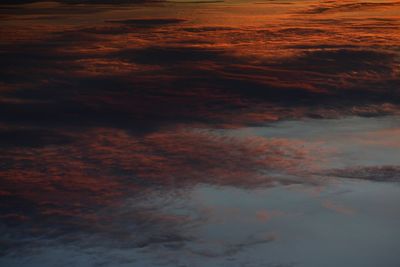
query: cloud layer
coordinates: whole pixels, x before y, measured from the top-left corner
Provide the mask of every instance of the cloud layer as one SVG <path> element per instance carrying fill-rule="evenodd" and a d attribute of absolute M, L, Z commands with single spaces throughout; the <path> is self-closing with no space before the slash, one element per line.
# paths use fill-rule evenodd
<path fill-rule="evenodd" d="M 100 0 L 90 1 L 59 1 L 50 3 L 37 1 L 15 1 L 0 8 L 1 35 L 0 56 L 0 140 L 0 192 L 1 230 L 8 235 L 0 245 L 0 253 L 7 254 L 25 246 L 32 248 L 39 239 L 77 245 L 143 248 L 160 245 L 178 249 L 195 238 L 188 229 L 205 219 L 205 214 L 175 214 L 167 211 L 169 203 L 148 201 L 160 195 L 167 199 L 175 194 L 186 194 L 188 189 L 204 184 L 218 187 L 227 186 L 251 189 L 280 184 L 314 183 L 310 174 L 324 155 L 300 141 L 249 136 L 227 136 L 217 130 L 262 125 L 279 121 L 309 118 L 338 118 L 351 115 L 371 117 L 398 114 L 400 101 L 400 3 L 395 1 L 373 2 L 347 1 L 342 2 L 310 1 L 237 2 L 187 3 Z M 330 170 L 327 174 L 331 176 L 382 181 L 398 181 L 398 166 L 361 167 Z M 276 239 L 270 235 L 266 238 L 250 237 L 224 248 L 221 253 L 192 250 L 207 257 L 232 256 L 248 246 L 271 242 Z M 271 214 L 266 211 L 256 214 L 260 221 L 268 221 Z M 328 203 L 328 208 L 339 208 Z"/>

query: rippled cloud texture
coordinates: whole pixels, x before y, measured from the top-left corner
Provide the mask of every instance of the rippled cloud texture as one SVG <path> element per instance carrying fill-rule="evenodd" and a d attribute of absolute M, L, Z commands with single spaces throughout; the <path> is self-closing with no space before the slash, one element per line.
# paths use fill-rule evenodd
<path fill-rule="evenodd" d="M 169 204 L 160 200 L 158 206 L 149 205 L 149 199 L 181 197 L 198 185 L 218 186 L 250 189 L 293 184 L 321 184 L 320 176 L 398 182 L 399 166 L 392 164 L 323 169 L 325 155 L 337 152 L 293 138 L 223 135 L 226 130 L 257 126 L 273 127 L 273 123 L 290 120 L 343 118 L 347 116 L 376 117 L 399 114 L 400 90 L 400 2 L 396 1 L 194 1 L 62 1 L 48 2 L 23 0 L 3 2 L 0 6 L 0 147 L 0 209 L 1 231 L 5 235 L 0 244 L 0 255 L 8 255 L 24 249 L 32 249 L 44 240 L 88 248 L 100 244 L 105 247 L 142 248 L 159 244 L 169 244 L 176 251 L 192 241 L 202 242 L 190 229 L 207 219 L 206 210 L 195 214 L 175 214 L 167 211 Z M 189 248 L 190 253 L 206 257 L 231 256 L 249 246 L 273 242 L 275 235 L 271 233 L 259 237 L 248 236 L 240 242 L 229 244 L 218 253 Z M 264 223 L 282 212 L 260 210 L 254 216 Z M 326 207 L 352 214 L 350 210 L 325 201 Z M 379 143 L 383 136 L 369 141 Z M 399 142 L 393 136 L 391 146 Z"/>

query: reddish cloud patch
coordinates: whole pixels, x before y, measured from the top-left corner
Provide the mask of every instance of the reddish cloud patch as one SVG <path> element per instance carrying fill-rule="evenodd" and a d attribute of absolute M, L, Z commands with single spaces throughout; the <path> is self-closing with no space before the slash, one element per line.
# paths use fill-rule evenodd
<path fill-rule="evenodd" d="M 289 175 L 298 173 L 312 166 L 310 153 L 298 142 L 277 139 L 225 137 L 205 131 L 191 131 L 180 129 L 172 131 L 162 131 L 138 137 L 122 130 L 96 129 L 78 134 L 74 132 L 64 133 L 77 141 L 63 145 L 50 145 L 43 147 L 6 147 L 0 157 L 3 165 L 0 170 L 2 221 L 10 227 L 27 227 L 33 231 L 29 235 L 46 235 L 46 229 L 53 229 L 52 234 L 58 238 L 78 238 L 83 234 L 91 233 L 105 237 L 112 235 L 116 223 L 125 223 L 128 219 L 138 229 L 152 227 L 147 237 L 151 239 L 158 235 L 159 241 L 133 237 L 130 241 L 137 246 L 143 246 L 149 242 L 168 242 L 163 239 L 171 240 L 171 233 L 165 229 L 177 230 L 173 227 L 178 220 L 188 224 L 193 222 L 193 218 L 166 213 L 162 207 L 144 208 L 140 203 L 160 189 L 165 193 L 183 191 L 198 184 L 227 185 L 250 188 L 270 185 L 307 182 Z M 124 212 L 127 199 L 135 200 L 135 206 Z M 186 236 L 177 234 L 175 240 L 185 240 Z M 107 216 L 107 210 L 113 214 Z"/>
<path fill-rule="evenodd" d="M 256 215 L 257 220 L 262 222 L 266 222 L 270 220 L 275 217 L 284 215 L 284 213 L 280 211 L 276 211 L 272 210 L 272 211 L 265 210 L 261 210 L 257 212 Z"/>

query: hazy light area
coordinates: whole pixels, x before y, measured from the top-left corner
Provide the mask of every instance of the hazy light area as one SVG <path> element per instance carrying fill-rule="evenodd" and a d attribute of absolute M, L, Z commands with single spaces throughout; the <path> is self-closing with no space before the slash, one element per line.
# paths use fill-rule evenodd
<path fill-rule="evenodd" d="M 301 1 L 233 1 L 66 0 L 52 1 L 9 0 L 0 6 L 0 267 L 101 267 L 183 266 L 194 267 L 244 266 L 251 267 L 400 267 L 400 183 L 400 2 L 387 0 Z"/>

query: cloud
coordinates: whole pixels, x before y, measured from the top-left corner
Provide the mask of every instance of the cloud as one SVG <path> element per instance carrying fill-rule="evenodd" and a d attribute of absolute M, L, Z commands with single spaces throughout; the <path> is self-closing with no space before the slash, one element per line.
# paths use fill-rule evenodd
<path fill-rule="evenodd" d="M 139 27 L 145 27 L 143 28 L 152 27 L 157 27 L 174 24 L 177 24 L 185 22 L 187 20 L 175 18 L 163 18 L 161 19 L 137 19 L 117 20 L 107 20 L 106 22 L 110 23 L 114 23 L 132 26 Z"/>
<path fill-rule="evenodd" d="M 284 213 L 280 211 L 271 210 L 273 211 L 265 210 L 259 210 L 258 212 L 257 210 L 256 216 L 257 220 L 261 221 L 262 222 L 266 222 L 270 220 L 275 217 L 284 215 Z"/>
<path fill-rule="evenodd" d="M 354 18 L 338 19 L 335 12 L 362 10 L 387 6 L 320 6 L 303 16 L 294 2 L 286 14 L 258 15 L 246 8 L 215 7 L 218 11 L 205 18 L 176 3 L 170 5 L 182 12 L 176 19 L 162 12 L 143 15 L 147 6 L 117 5 L 123 3 L 143 3 L 143 1 L 59 1 L 63 3 L 86 3 L 66 7 L 58 2 L 1 8 L 2 36 L 0 71 L 0 146 L 2 150 L 0 157 L 0 219 L 6 236 L 0 245 L 2 253 L 10 253 L 22 247 L 34 248 L 42 240 L 51 243 L 72 244 L 83 248 L 101 246 L 107 248 L 145 248 L 162 247 L 179 251 L 196 238 L 191 228 L 207 220 L 207 214 L 194 213 L 174 214 L 168 201 L 157 201 L 157 197 L 174 198 L 174 194 L 184 194 L 196 185 L 231 186 L 250 189 L 279 184 L 308 183 L 307 174 L 313 170 L 323 156 L 300 142 L 278 139 L 226 137 L 213 130 L 219 128 L 236 128 L 287 119 L 340 117 L 349 115 L 378 116 L 399 113 L 398 40 L 396 18 Z M 328 171 L 331 176 L 384 181 L 397 181 L 397 166 L 373 166 Z M 246 248 L 272 241 L 274 237 L 250 237 L 244 240 L 223 245 L 219 254 L 208 250 L 191 252 L 211 257 L 236 255 Z M 264 221 L 277 214 L 260 210 L 255 217 Z M 341 206 L 324 203 L 329 208 L 341 211 Z M 85 5 L 94 3 L 114 5 Z"/>
<path fill-rule="evenodd" d="M 289 62 L 285 62 L 289 68 L 293 68 L 311 71 L 315 71 L 319 73 L 346 73 L 358 71 L 367 71 L 383 73 L 391 73 L 393 69 L 393 61 L 396 55 L 392 53 L 387 53 L 380 51 L 369 50 L 345 49 L 338 48 L 340 49 L 323 49 L 304 53 L 297 58 L 293 58 L 289 59 Z"/>
<path fill-rule="evenodd" d="M 326 200 L 322 202 L 322 205 L 326 208 L 335 212 L 340 213 L 338 214 L 349 215 L 354 215 L 355 211 L 352 208 L 335 203 L 329 200 Z"/>
<path fill-rule="evenodd" d="M 178 64 L 187 62 L 193 64 L 199 61 L 209 61 L 234 59 L 225 54 L 224 50 L 220 49 L 196 47 L 185 46 L 165 47 L 147 47 L 140 49 L 127 49 L 116 52 L 113 56 L 127 60 L 131 60 L 136 63 L 143 64 L 168 65 L 173 64 Z"/>
<path fill-rule="evenodd" d="M 286 140 L 257 138 L 233 138 L 220 136 L 207 131 L 189 131 L 185 130 L 161 131 L 139 137 L 122 130 L 102 129 L 98 128 L 78 134 L 74 131 L 61 133 L 75 139 L 73 143 L 59 143 L 51 142 L 42 147 L 40 143 L 4 147 L 0 160 L 0 180 L 2 187 L 0 194 L 1 221 L 8 232 L 15 233 L 4 246 L 6 252 L 26 246 L 35 246 L 35 237 L 55 242 L 94 246 L 131 247 L 141 248 L 161 245 L 179 247 L 196 238 L 190 231 L 191 227 L 206 219 L 207 215 L 195 210 L 187 213 L 174 214 L 165 199 L 158 200 L 161 189 L 164 196 L 184 194 L 191 188 L 199 184 L 248 188 L 308 182 L 289 174 L 301 173 L 306 169 L 311 169 L 311 152 L 306 150 L 301 143 Z M 229 248 L 229 253 L 234 253 L 246 245 L 234 245 Z"/>
<path fill-rule="evenodd" d="M 140 48 L 83 51 L 75 48 L 77 40 L 68 38 L 75 35 L 67 33 L 64 39 L 57 36 L 57 43 L 48 42 L 26 49 L 6 53 L 2 66 L 6 90 L 2 93 L 5 98 L 0 109 L 6 116 L 1 119 L 4 123 L 19 123 L 44 125 L 99 127 L 109 126 L 129 129 L 138 133 L 152 131 L 162 125 L 181 123 L 203 124 L 213 127 L 246 124 L 254 124 L 314 114 L 323 118 L 328 110 L 334 110 L 337 116 L 349 114 L 362 115 L 366 106 L 377 107 L 374 112 L 369 112 L 370 116 L 383 114 L 379 106 L 396 106 L 399 101 L 399 93 L 396 89 L 400 81 L 396 77 L 395 54 L 372 50 L 346 49 L 325 49 L 306 52 L 275 62 L 263 60 L 254 61 L 254 58 L 236 55 L 232 50 L 202 46 L 147 46 Z M 97 38 L 87 37 L 80 45 L 101 41 Z M 23 85 L 19 75 L 25 73 Z M 385 114 L 395 111 L 395 109 L 386 109 Z M 12 99 L 19 101 L 6 101 Z"/>
<path fill-rule="evenodd" d="M 400 166 L 389 166 L 367 166 L 351 167 L 343 169 L 337 169 L 331 170 L 326 172 L 326 175 L 339 177 L 343 178 L 347 178 L 367 180 L 373 181 L 392 182 L 400 182 Z"/>
<path fill-rule="evenodd" d="M 0 147 L 39 147 L 49 145 L 59 145 L 66 144 L 72 141 L 70 138 L 60 133 L 54 131 L 50 131 L 46 129 L 24 128 L 18 128 L 14 129 L 0 129 Z"/>
<path fill-rule="evenodd" d="M 342 3 L 322 4 L 318 3 L 315 7 L 309 9 L 309 10 L 305 11 L 305 13 L 312 14 L 321 14 L 339 12 L 350 12 L 359 11 L 357 12 L 367 9 L 374 9 L 391 7 L 400 5 L 400 2 L 358 2 L 354 3 Z"/>
<path fill-rule="evenodd" d="M 55 2 L 57 2 L 67 4 L 97 4 L 108 4 L 112 5 L 129 4 L 135 4 L 147 2 L 160 2 L 160 0 L 149 0 L 151 1 L 143 0 L 55 0 Z M 40 3 L 42 2 L 47 3 L 47 1 L 41 0 L 6 0 L 1 2 L 3 3 L 1 4 L 15 4 L 13 5 L 19 4 Z"/>
<path fill-rule="evenodd" d="M 222 248 L 218 247 L 212 247 L 211 249 L 205 248 L 207 249 L 191 249 L 190 251 L 194 254 L 209 258 L 226 257 L 231 257 L 244 251 L 252 248 L 259 245 L 264 245 L 272 242 L 276 240 L 277 238 L 275 234 L 271 233 L 263 236 L 259 236 L 251 235 L 247 237 L 243 240 L 241 242 L 229 244 L 222 244 Z"/>
<path fill-rule="evenodd" d="M 291 21 L 284 25 L 278 24 L 274 27 L 256 26 L 226 25 L 220 21 L 212 21 L 208 24 L 197 23 L 189 17 L 139 16 L 134 12 L 127 18 L 117 18 L 110 15 L 100 6 L 89 8 L 98 12 L 91 22 L 84 25 L 65 26 L 70 19 L 66 18 L 63 9 L 56 6 L 47 6 L 46 12 L 60 16 L 59 22 L 64 27 L 41 26 L 33 35 L 21 30 L 3 35 L 7 41 L 2 49 L 1 77 L 2 113 L 7 114 L 0 122 L 7 124 L 21 124 L 29 128 L 38 125 L 42 127 L 113 127 L 125 129 L 141 134 L 156 131 L 159 127 L 184 123 L 209 127 L 238 127 L 242 125 L 255 125 L 285 119 L 305 117 L 319 118 L 350 115 L 366 115 L 371 116 L 395 113 L 399 100 L 398 52 L 392 49 L 371 45 L 369 39 L 361 46 L 351 39 L 342 38 L 340 42 L 319 41 L 338 34 L 338 29 L 330 27 L 330 23 L 309 18 L 301 27 Z M 24 15 L 12 14 L 19 19 L 34 14 L 36 9 L 24 8 Z M 86 9 L 82 6 L 74 6 L 82 15 Z M 340 33 L 346 36 L 352 34 L 343 28 Z M 386 38 L 385 32 L 378 31 L 382 38 Z M 18 36 L 17 44 L 13 43 L 13 37 Z"/>
<path fill-rule="evenodd" d="M 185 31 L 198 33 L 196 32 L 215 32 L 228 31 L 232 31 L 236 30 L 236 29 L 232 27 L 216 26 L 206 26 L 202 27 L 188 27 L 182 29 Z"/>

